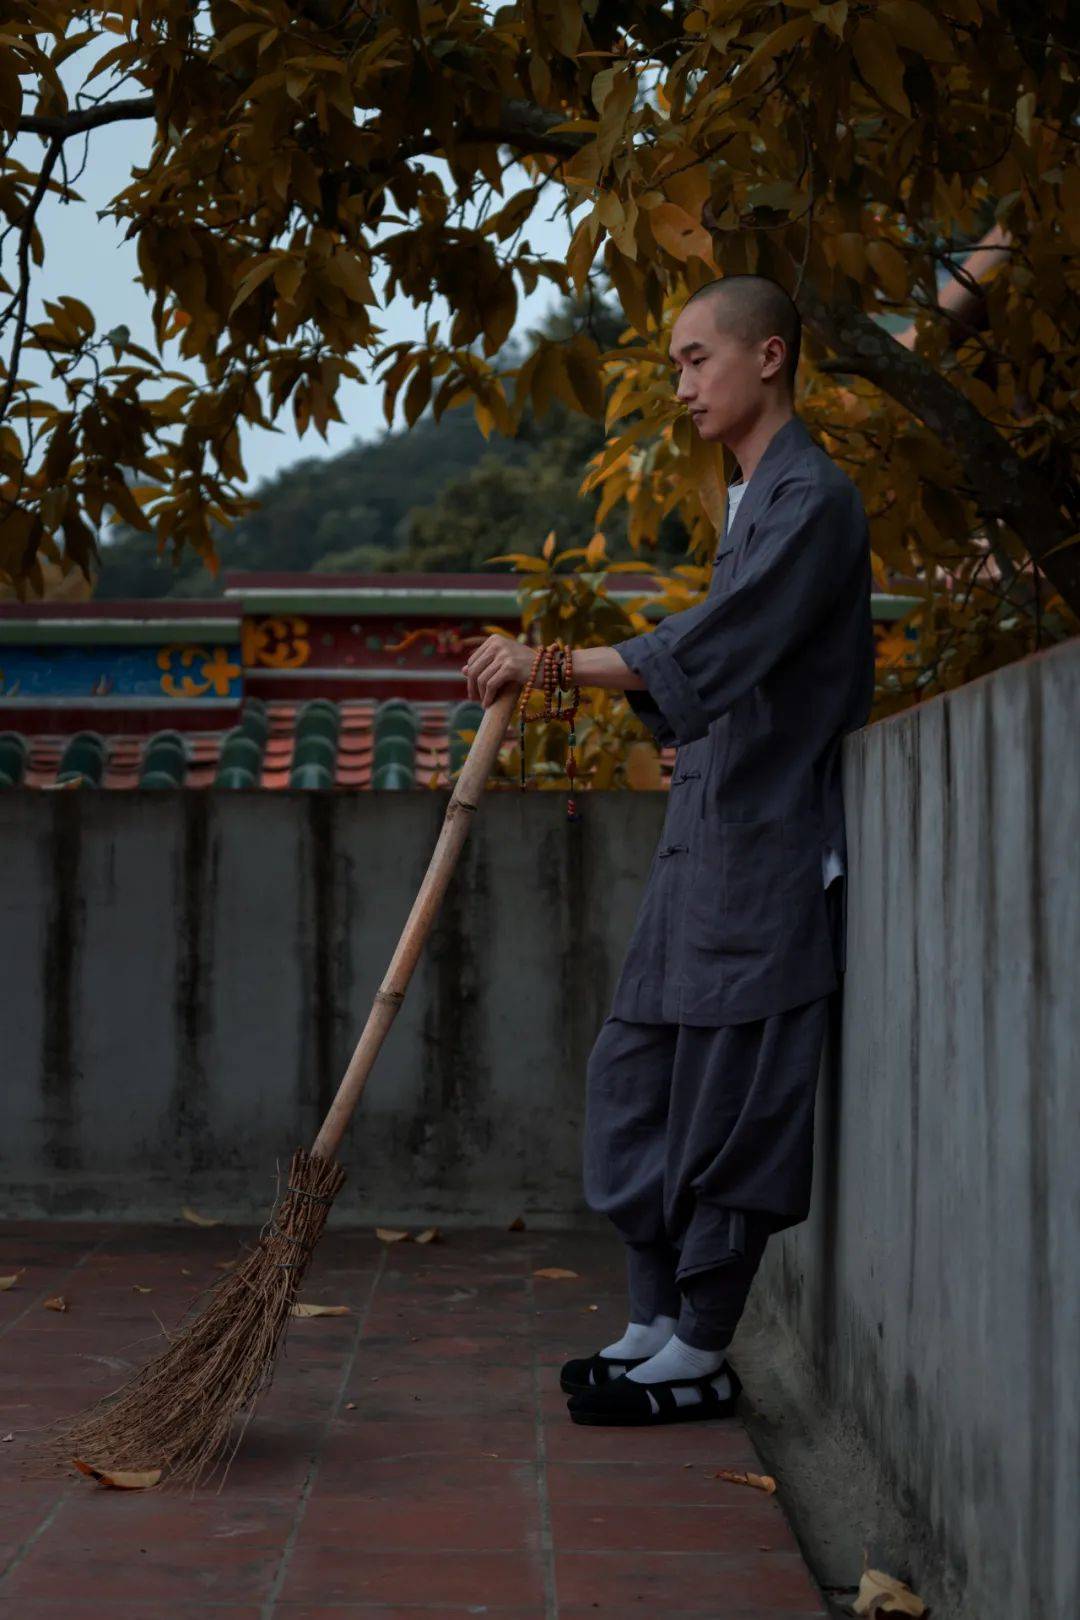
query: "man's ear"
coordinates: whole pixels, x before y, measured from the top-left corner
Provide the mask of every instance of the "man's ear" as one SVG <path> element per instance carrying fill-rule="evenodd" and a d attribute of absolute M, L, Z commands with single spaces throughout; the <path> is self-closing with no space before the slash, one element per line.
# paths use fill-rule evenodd
<path fill-rule="evenodd" d="M 765 341 L 765 355 L 766 363 L 769 367 L 768 376 L 773 376 L 783 369 L 786 362 L 786 347 L 780 337 L 771 337 Z"/>

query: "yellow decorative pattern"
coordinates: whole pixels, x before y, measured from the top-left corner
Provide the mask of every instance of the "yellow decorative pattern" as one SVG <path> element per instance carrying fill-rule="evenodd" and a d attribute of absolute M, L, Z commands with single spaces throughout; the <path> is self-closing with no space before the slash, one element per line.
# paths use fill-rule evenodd
<path fill-rule="evenodd" d="M 217 696 L 228 696 L 233 681 L 242 677 L 242 666 L 231 661 L 227 649 L 221 646 L 210 649 L 197 644 L 164 644 L 156 654 L 156 665 L 163 673 L 159 684 L 164 695 L 178 699 L 190 699 L 212 692 Z M 197 666 L 201 679 L 182 672 L 190 670 Z"/>
<path fill-rule="evenodd" d="M 308 620 L 290 615 L 260 619 L 244 619 L 242 635 L 242 658 L 245 667 L 298 668 L 307 664 L 310 657 L 310 643 L 308 639 Z"/>

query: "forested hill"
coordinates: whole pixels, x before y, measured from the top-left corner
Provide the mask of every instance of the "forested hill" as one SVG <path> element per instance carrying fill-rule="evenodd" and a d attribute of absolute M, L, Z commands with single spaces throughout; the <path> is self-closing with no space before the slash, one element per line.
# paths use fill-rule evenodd
<path fill-rule="evenodd" d="M 413 511 L 432 505 L 452 480 L 467 477 L 482 463 L 492 469 L 508 469 L 528 458 L 532 445 L 493 437 L 487 445 L 468 411 L 451 411 L 437 424 L 426 418 L 409 431 L 390 433 L 373 442 L 359 443 L 336 457 L 302 459 L 253 491 L 261 508 L 218 538 L 222 568 L 269 570 L 371 571 L 404 566 Z M 153 537 L 124 528 L 103 550 L 103 570 L 94 595 L 101 598 L 217 595 L 221 589 L 195 555 L 186 555 L 176 569 L 168 557 L 158 558 Z"/>
<path fill-rule="evenodd" d="M 603 444 L 602 426 L 555 404 L 538 423 L 526 414 L 517 439 L 483 438 L 469 409 L 447 410 L 437 424 L 427 414 L 412 428 L 359 444 L 331 459 L 303 459 L 253 491 L 261 508 L 218 539 L 222 570 L 351 572 L 412 571 L 512 571 L 510 565 L 488 563 L 487 558 L 513 550 L 538 551 L 549 529 L 556 529 L 559 547 L 588 543 L 599 496 L 581 497 L 577 494 L 589 457 Z M 168 556 L 158 558 L 154 537 L 123 528 L 103 547 L 103 569 L 94 594 L 99 598 L 216 596 L 222 589 L 195 555 L 186 555 L 176 569 Z M 679 560 L 687 540 L 674 517 L 663 528 L 657 560 Z M 625 516 L 606 524 L 609 557 L 631 556 L 625 540 Z M 600 337 L 613 346 L 622 322 L 602 309 Z M 573 305 L 549 315 L 545 328 L 552 335 L 574 318 Z"/>

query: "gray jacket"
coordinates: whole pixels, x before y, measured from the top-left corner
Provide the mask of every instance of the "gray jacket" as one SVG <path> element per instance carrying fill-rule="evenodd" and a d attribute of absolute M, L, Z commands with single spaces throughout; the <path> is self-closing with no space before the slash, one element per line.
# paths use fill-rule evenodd
<path fill-rule="evenodd" d="M 846 895 L 827 909 L 822 880 L 823 851 L 833 849 L 847 871 L 840 754 L 842 736 L 866 723 L 873 697 L 874 671 L 869 540 L 865 510 L 856 487 L 793 417 L 775 433 L 748 482 L 733 522 L 718 551 L 706 599 L 616 647 L 648 689 L 626 693 L 631 705 L 662 745 L 678 745 L 665 821 L 612 1005 L 612 1015 L 630 1021 L 722 1025 L 762 1018 L 830 993 L 845 965 Z"/>

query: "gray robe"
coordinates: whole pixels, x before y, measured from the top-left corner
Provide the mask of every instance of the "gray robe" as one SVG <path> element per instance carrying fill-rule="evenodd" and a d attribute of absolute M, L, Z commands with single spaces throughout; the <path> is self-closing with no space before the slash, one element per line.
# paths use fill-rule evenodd
<path fill-rule="evenodd" d="M 847 871 L 840 754 L 842 737 L 868 720 L 875 680 L 867 516 L 857 489 L 794 416 L 774 434 L 749 481 L 729 532 L 717 552 L 708 594 L 702 602 L 617 645 L 617 650 L 648 688 L 626 693 L 631 705 L 662 745 L 678 745 L 664 825 L 612 1004 L 613 1016 L 631 1022 L 720 1026 L 764 1018 L 832 992 L 844 967 L 845 894 L 835 912 L 839 925 L 830 926 L 822 880 L 824 853 L 831 848 Z"/>

